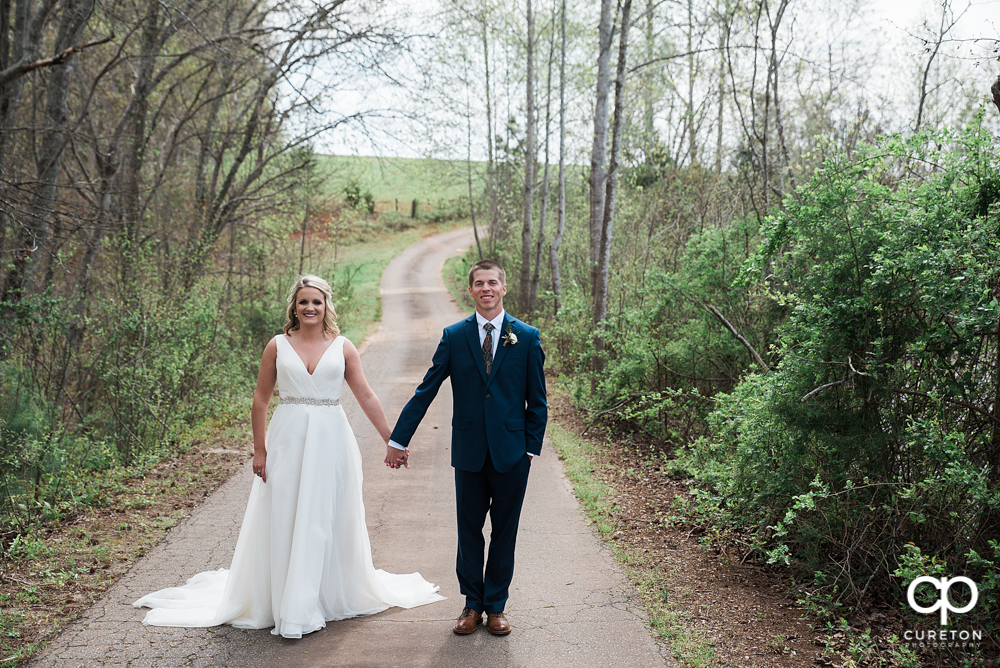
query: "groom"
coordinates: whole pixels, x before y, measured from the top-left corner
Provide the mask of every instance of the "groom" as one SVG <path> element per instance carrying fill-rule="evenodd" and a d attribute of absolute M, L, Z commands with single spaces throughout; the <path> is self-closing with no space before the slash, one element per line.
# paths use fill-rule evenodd
<path fill-rule="evenodd" d="M 467 603 L 453 630 L 458 635 L 474 633 L 486 612 L 488 632 L 506 636 L 512 630 L 504 612 L 513 573 L 516 535 L 532 457 L 539 456 L 547 419 L 546 391 L 543 370 L 544 357 L 538 330 L 505 314 L 502 300 L 507 291 L 505 269 L 493 260 L 480 260 L 469 272 L 469 290 L 477 309 L 469 318 L 445 328 L 428 372 L 399 417 L 389 442 L 386 463 L 393 468 L 406 465 L 408 444 L 444 380 L 450 376 L 453 396 L 452 464 L 455 469 L 458 530 L 457 576 Z M 484 576 L 484 523 L 489 511 L 492 529 Z"/>

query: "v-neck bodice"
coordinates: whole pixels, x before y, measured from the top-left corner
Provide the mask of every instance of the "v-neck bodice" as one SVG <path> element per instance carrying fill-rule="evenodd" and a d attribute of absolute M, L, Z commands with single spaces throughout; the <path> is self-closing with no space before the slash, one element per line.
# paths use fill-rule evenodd
<path fill-rule="evenodd" d="M 277 367 L 277 385 L 279 393 L 282 397 L 292 397 L 322 399 L 340 399 L 344 380 L 345 362 L 343 352 L 343 347 L 346 340 L 343 336 L 339 336 L 330 344 L 317 363 L 311 375 L 304 362 L 284 335 L 278 335 L 276 367 Z"/>

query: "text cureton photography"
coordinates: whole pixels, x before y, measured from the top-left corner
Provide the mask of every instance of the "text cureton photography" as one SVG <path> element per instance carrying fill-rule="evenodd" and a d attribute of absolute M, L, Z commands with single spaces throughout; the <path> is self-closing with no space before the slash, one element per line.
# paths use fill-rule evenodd
<path fill-rule="evenodd" d="M 955 578 L 922 576 L 914 579 L 907 588 L 907 602 L 914 611 L 923 614 L 940 613 L 940 627 L 948 626 L 950 612 L 959 615 L 969 612 L 974 609 L 979 599 L 979 591 L 976 583 L 967 577 L 961 576 Z M 983 631 L 979 629 L 919 629 L 910 629 L 904 632 L 903 640 L 912 647 L 935 648 L 976 648 L 983 639 Z M 923 583 L 938 590 L 938 598 L 932 604 L 925 606 L 919 604 L 916 599 L 917 591 Z M 964 585 L 969 590 L 969 600 L 962 605 L 954 605 L 948 593 L 954 584 Z"/>

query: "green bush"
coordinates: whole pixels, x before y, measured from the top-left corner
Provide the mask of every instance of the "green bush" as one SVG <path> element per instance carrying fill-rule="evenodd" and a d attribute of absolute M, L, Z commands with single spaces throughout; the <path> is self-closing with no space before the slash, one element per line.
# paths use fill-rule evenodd
<path fill-rule="evenodd" d="M 374 198 L 370 190 L 362 190 L 361 184 L 356 180 L 352 179 L 344 186 L 344 196 L 345 200 L 349 206 L 355 209 L 362 210 L 369 214 L 374 214 Z"/>
<path fill-rule="evenodd" d="M 770 372 L 747 376 L 720 401 L 711 418 L 712 440 L 702 442 L 687 457 L 736 526 L 749 527 L 769 560 L 796 564 L 811 573 L 819 571 L 831 603 L 856 605 L 875 596 L 904 600 L 915 549 L 952 576 L 966 574 L 996 598 L 996 577 L 990 575 L 1000 533 L 1000 258 L 999 160 L 988 135 L 974 127 L 966 132 L 887 138 L 848 157 L 831 157 L 765 227 L 760 250 L 750 261 L 739 285 L 768 290 L 777 308 L 788 309 L 774 348 L 780 361 Z M 992 631 L 997 624 L 978 606 L 984 622 Z"/>
<path fill-rule="evenodd" d="M 672 443 L 685 443 L 703 433 L 715 393 L 730 391 L 756 362 L 707 307 L 714 306 L 766 357 L 768 343 L 784 309 L 761 299 L 758 288 L 733 285 L 758 237 L 756 222 L 745 218 L 727 227 L 708 228 L 691 236 L 680 254 L 676 271 L 649 269 L 628 299 L 622 299 L 618 311 L 608 320 L 606 333 L 607 347 L 600 372 L 594 374 L 590 297 L 576 284 L 563 298 L 563 308 L 558 318 L 546 318 L 544 330 L 552 365 L 562 373 L 571 374 L 578 398 L 595 410 L 605 412 Z"/>
<path fill-rule="evenodd" d="M 129 467 L 163 455 L 193 423 L 226 410 L 237 398 L 248 394 L 253 380 L 253 358 L 260 354 L 222 324 L 227 314 L 219 310 L 219 294 L 195 293 L 183 301 L 172 300 L 155 291 L 141 291 L 127 306 L 109 297 L 98 301 L 87 316 L 72 317 L 61 301 L 42 297 L 24 301 L 7 311 L 16 315 L 7 321 L 7 345 L 0 363 L 0 503 L 4 524 L 22 528 L 39 519 L 54 519 L 80 505 L 99 501 L 100 486 L 93 473 L 117 466 Z M 82 343 L 74 341 L 74 334 L 85 325 L 88 336 Z"/>

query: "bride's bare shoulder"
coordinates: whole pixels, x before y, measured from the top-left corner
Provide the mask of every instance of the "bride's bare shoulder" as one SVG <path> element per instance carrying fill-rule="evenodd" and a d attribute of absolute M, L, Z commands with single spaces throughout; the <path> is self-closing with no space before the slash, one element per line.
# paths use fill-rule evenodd
<path fill-rule="evenodd" d="M 277 357 L 277 340 L 278 336 L 275 336 L 267 342 L 262 353 L 262 366 L 273 366 Z"/>

